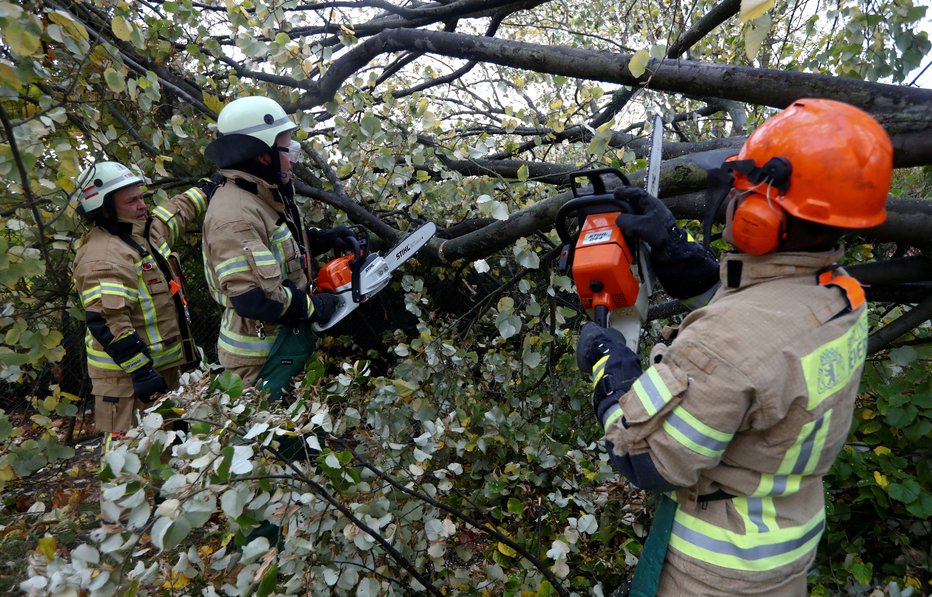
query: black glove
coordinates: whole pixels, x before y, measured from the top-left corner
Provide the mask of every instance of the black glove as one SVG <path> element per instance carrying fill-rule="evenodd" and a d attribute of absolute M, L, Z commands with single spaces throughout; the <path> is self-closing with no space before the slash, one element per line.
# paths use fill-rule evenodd
<path fill-rule="evenodd" d="M 150 364 L 138 370 L 134 371 L 131 375 L 135 397 L 147 404 L 153 402 L 155 395 L 166 392 L 169 388 L 163 377 Z"/>
<path fill-rule="evenodd" d="M 612 414 L 616 411 L 621 394 L 627 391 L 641 374 L 642 370 L 635 353 L 627 347 L 622 333 L 612 328 L 603 328 L 590 321 L 582 328 L 577 346 L 577 365 L 585 374 L 590 375 L 593 381 L 593 390 L 592 401 L 597 417 L 604 428 L 613 421 Z"/>
<path fill-rule="evenodd" d="M 652 249 L 657 251 L 664 250 L 672 238 L 672 233 L 676 226 L 676 220 L 668 208 L 658 199 L 639 187 L 625 187 L 615 189 L 614 198 L 630 204 L 633 213 L 622 213 L 616 219 L 616 225 L 626 234 L 634 236 L 647 243 Z"/>
<path fill-rule="evenodd" d="M 286 279 L 282 284 L 291 291 L 291 301 L 284 313 L 273 323 L 281 323 L 289 325 L 296 325 L 303 321 L 311 318 L 311 308 L 308 293 L 298 289 L 291 281 Z"/>
<path fill-rule="evenodd" d="M 633 213 L 619 215 L 616 219 L 616 224 L 624 233 L 632 235 L 646 242 L 651 248 L 650 256 L 651 266 L 667 293 L 674 298 L 685 300 L 702 295 L 714 287 L 719 279 L 718 259 L 701 245 L 690 240 L 685 230 L 677 226 L 674 216 L 662 202 L 642 189 L 634 187 L 623 187 L 615 190 L 615 198 L 626 202 L 632 207 Z"/>
<path fill-rule="evenodd" d="M 318 255 L 334 250 L 340 252 L 351 250 L 352 246 L 348 239 L 355 238 L 355 234 L 352 229 L 344 225 L 339 225 L 330 229 L 325 229 L 307 228 L 307 232 L 312 253 Z"/>
<path fill-rule="evenodd" d="M 311 321 L 325 326 L 333 316 L 337 308 L 342 301 L 336 294 L 324 292 L 311 295 L 311 300 L 314 306 L 314 311 L 311 317 Z"/>
<path fill-rule="evenodd" d="M 227 179 L 222 174 L 218 173 L 214 173 L 210 178 L 201 178 L 195 186 L 203 192 L 205 196 L 205 200 L 209 203 L 210 200 L 218 187 L 223 185 Z"/>

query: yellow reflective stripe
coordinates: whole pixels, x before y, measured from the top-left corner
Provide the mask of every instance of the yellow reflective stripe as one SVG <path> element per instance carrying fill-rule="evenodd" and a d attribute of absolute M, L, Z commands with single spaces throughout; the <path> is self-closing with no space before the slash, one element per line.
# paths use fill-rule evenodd
<path fill-rule="evenodd" d="M 738 570 L 756 572 L 772 570 L 793 562 L 806 555 L 816 547 L 824 529 L 825 517 L 824 509 L 820 509 L 810 520 L 801 525 L 758 532 L 739 533 L 728 529 L 721 528 L 686 513 L 681 508 L 676 512 L 669 547 L 695 559 L 717 566 Z"/>
<path fill-rule="evenodd" d="M 623 416 L 623 411 L 619 403 L 614 405 L 608 410 L 603 429 L 606 433 L 613 424 L 614 424 L 616 420 Z"/>
<path fill-rule="evenodd" d="M 745 533 L 751 534 L 755 532 L 764 533 L 776 530 L 778 528 L 776 520 L 776 508 L 772 497 L 734 497 L 731 502 L 744 523 Z"/>
<path fill-rule="evenodd" d="M 270 242 L 274 244 L 280 244 L 292 236 L 290 230 L 286 224 L 282 224 L 273 231 L 269 238 Z"/>
<path fill-rule="evenodd" d="M 827 435 L 832 414 L 831 409 L 818 418 L 803 425 L 793 445 L 787 450 L 776 474 L 789 475 L 796 475 L 811 474 L 821 457 Z"/>
<path fill-rule="evenodd" d="M 802 479 L 802 475 L 761 473 L 760 480 L 758 486 L 752 494 L 753 497 L 776 496 L 792 495 L 798 492 Z"/>
<path fill-rule="evenodd" d="M 222 261 L 214 267 L 214 272 L 218 280 L 221 281 L 225 278 L 233 274 L 250 270 L 251 266 L 245 256 L 238 256 Z"/>
<path fill-rule="evenodd" d="M 140 299 L 137 290 L 129 288 L 119 283 L 109 282 L 104 282 L 100 284 L 100 290 L 102 294 L 124 297 L 132 301 L 136 301 Z"/>
<path fill-rule="evenodd" d="M 82 305 L 86 308 L 93 302 L 101 298 L 102 294 L 102 290 L 99 284 L 91 287 L 87 289 L 81 293 L 81 297 Z"/>
<path fill-rule="evenodd" d="M 88 365 L 101 369 L 117 371 L 123 371 L 113 360 L 109 355 L 102 351 L 95 349 L 93 345 L 93 337 L 88 330 L 85 340 L 85 343 Z"/>
<path fill-rule="evenodd" d="M 655 367 L 652 366 L 637 379 L 632 387 L 646 412 L 651 417 L 664 407 L 672 398 L 672 394 L 663 381 Z"/>
<path fill-rule="evenodd" d="M 183 193 L 183 195 L 189 198 L 194 204 L 197 214 L 199 215 L 205 211 L 207 205 L 206 196 L 200 188 L 196 187 L 192 187 Z"/>
<path fill-rule="evenodd" d="M 157 265 L 151 256 L 147 256 L 144 260 L 138 262 L 137 271 L 139 278 L 139 302 L 143 312 L 143 317 L 148 338 L 148 344 L 152 345 L 159 344 L 163 341 L 158 326 L 158 319 L 156 309 L 155 301 L 150 292 L 148 285 L 145 281 L 142 274 L 142 263 L 150 263 L 153 269 L 157 269 Z"/>
<path fill-rule="evenodd" d="M 126 361 L 119 363 L 121 369 L 128 373 L 132 373 L 151 363 L 150 359 L 144 353 L 138 353 Z"/>
<path fill-rule="evenodd" d="M 276 265 L 280 264 L 271 251 L 262 249 L 252 251 L 253 258 L 257 266 L 272 265 Z"/>
<path fill-rule="evenodd" d="M 170 237 L 170 242 L 174 243 L 180 236 L 180 233 L 177 222 L 175 219 L 175 214 L 162 206 L 156 206 L 153 210 L 153 215 L 158 219 L 165 223 L 169 229 Z"/>
<path fill-rule="evenodd" d="M 691 414 L 682 406 L 677 406 L 671 412 L 664 422 L 663 429 L 674 439 L 689 450 L 712 459 L 719 459 L 733 437 L 733 434 L 720 431 L 704 423 Z"/>
<path fill-rule="evenodd" d="M 173 364 L 182 360 L 183 358 L 183 352 L 181 343 L 176 343 L 167 349 L 161 350 L 154 350 L 152 346 L 151 349 L 153 365 L 158 368 Z"/>
<path fill-rule="evenodd" d="M 270 352 L 276 336 L 272 335 L 260 339 L 256 336 L 248 336 L 236 333 L 230 330 L 234 312 L 231 308 L 224 312 L 217 345 L 229 353 L 247 357 L 267 357 Z"/>
<path fill-rule="evenodd" d="M 592 369 L 593 380 L 592 383 L 592 388 L 595 389 L 595 387 L 604 375 L 605 366 L 609 358 L 609 355 L 604 356 L 596 362 Z"/>
<path fill-rule="evenodd" d="M 847 385 L 864 362 L 866 354 L 868 325 L 866 309 L 864 310 L 854 325 L 842 336 L 826 343 L 807 355 L 801 358 L 800 363 L 807 386 L 808 398 L 807 410 L 813 410 L 827 398 Z"/>

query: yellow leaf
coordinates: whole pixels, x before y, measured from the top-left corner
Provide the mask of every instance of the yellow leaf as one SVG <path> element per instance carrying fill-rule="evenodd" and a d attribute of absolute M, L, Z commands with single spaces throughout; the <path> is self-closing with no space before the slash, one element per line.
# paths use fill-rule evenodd
<path fill-rule="evenodd" d="M 634 77 L 639 78 L 646 72 L 646 68 L 649 60 L 649 54 L 647 50 L 640 50 L 631 57 L 628 64 L 628 68 Z"/>
<path fill-rule="evenodd" d="M 873 410 L 869 409 L 864 409 L 861 413 L 861 419 L 866 421 L 875 418 L 876 414 Z"/>
<path fill-rule="evenodd" d="M 60 10 L 52 10 L 47 13 L 50 21 L 60 26 L 73 37 L 82 41 L 86 41 L 90 38 L 85 28 L 73 19 L 71 15 L 64 11 Z"/>
<path fill-rule="evenodd" d="M 171 578 L 166 580 L 163 584 L 163 587 L 169 589 L 180 589 L 185 587 L 190 584 L 191 580 L 179 572 L 173 572 Z"/>
<path fill-rule="evenodd" d="M 892 453 L 890 449 L 884 446 L 878 446 L 874 449 L 874 453 L 878 455 L 888 455 Z"/>
<path fill-rule="evenodd" d="M 203 100 L 205 105 L 215 113 L 218 114 L 222 109 L 225 105 L 225 103 L 215 96 L 209 93 L 204 92 L 203 95 Z"/>
<path fill-rule="evenodd" d="M 562 99 L 558 98 L 549 104 L 550 109 L 558 109 L 562 107 L 563 103 Z"/>
<path fill-rule="evenodd" d="M 29 56 L 36 52 L 40 46 L 40 41 L 38 37 L 32 33 L 26 30 L 22 25 L 9 27 L 4 32 L 8 46 L 14 53 L 23 56 Z"/>
<path fill-rule="evenodd" d="M 0 481 L 9 481 L 15 479 L 16 475 L 12 468 L 9 464 L 3 463 L 5 464 L 0 465 Z"/>
<path fill-rule="evenodd" d="M 120 93 L 126 89 L 125 77 L 120 73 L 111 67 L 105 70 L 104 75 L 106 83 L 111 90 L 116 93 Z"/>
<path fill-rule="evenodd" d="M 48 536 L 39 539 L 36 551 L 45 556 L 46 560 L 50 561 L 54 558 L 57 547 L 57 542 L 55 536 Z"/>
<path fill-rule="evenodd" d="M 22 88 L 22 84 L 15 69 L 11 65 L 4 61 L 0 61 L 0 83 L 7 85 L 18 91 Z"/>
<path fill-rule="evenodd" d="M 497 547 L 498 551 L 504 555 L 509 557 L 513 557 L 518 553 L 514 549 L 507 545 L 501 542 L 498 542 Z"/>
<path fill-rule="evenodd" d="M 739 22 L 743 22 L 757 18 L 765 13 L 774 6 L 774 0 L 741 0 L 741 3 L 739 17 Z"/>
<path fill-rule="evenodd" d="M 873 474 L 875 482 L 881 487 L 885 489 L 889 485 L 889 481 L 887 480 L 886 476 L 875 470 Z"/>
<path fill-rule="evenodd" d="M 921 584 L 918 578 L 911 576 L 906 576 L 904 579 L 904 584 L 908 587 L 914 587 L 917 591 L 921 589 Z"/>
<path fill-rule="evenodd" d="M 129 41 L 132 34 L 132 27 L 122 16 L 116 15 L 112 21 L 112 29 L 117 38 L 123 41 Z"/>
<path fill-rule="evenodd" d="M 169 175 L 164 166 L 165 162 L 170 162 L 174 159 L 168 156 L 160 155 L 156 157 L 155 171 L 160 175 L 168 177 Z"/>

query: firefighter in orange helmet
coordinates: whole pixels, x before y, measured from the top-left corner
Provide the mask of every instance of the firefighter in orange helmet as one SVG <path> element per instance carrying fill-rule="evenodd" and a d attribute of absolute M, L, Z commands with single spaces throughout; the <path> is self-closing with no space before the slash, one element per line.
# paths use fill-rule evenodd
<path fill-rule="evenodd" d="M 630 202 L 634 212 L 618 217 L 618 227 L 652 245 L 651 259 L 660 280 L 670 294 L 694 307 L 667 345 L 654 346 L 645 372 L 618 332 L 587 324 L 581 333 L 577 357 L 580 368 L 593 377 L 595 406 L 613 465 L 636 486 L 663 494 L 631 588 L 632 595 L 806 595 L 806 576 L 825 525 L 823 479 L 847 438 L 866 352 L 868 327 L 864 291 L 836 263 L 844 254 L 837 242 L 843 232 L 882 224 L 892 172 L 892 144 L 882 127 L 865 112 L 838 101 L 802 98 L 760 126 L 721 171 L 728 179 L 725 237 L 738 251 L 723 255 L 720 265 L 704 247 L 690 241 L 661 201 L 636 188 L 621 188 L 615 195 Z"/>

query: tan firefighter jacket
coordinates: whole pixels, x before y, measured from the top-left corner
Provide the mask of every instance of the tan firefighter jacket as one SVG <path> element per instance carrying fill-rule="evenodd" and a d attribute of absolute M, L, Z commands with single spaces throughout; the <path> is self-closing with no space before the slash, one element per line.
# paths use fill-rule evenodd
<path fill-rule="evenodd" d="M 307 291 L 310 276 L 308 255 L 302 252 L 286 222 L 286 209 L 271 185 L 260 178 L 237 170 L 224 169 L 219 171 L 228 180 L 215 192 L 204 221 L 203 251 L 205 275 L 214 300 L 224 308 L 218 342 L 218 355 L 221 365 L 228 369 L 248 367 L 259 368 L 265 363 L 280 327 L 272 323 L 241 317 L 234 309 L 229 298 L 241 295 L 255 288 L 260 288 L 266 297 L 283 305 L 282 314 L 291 302 L 291 291 L 282 283 L 289 279 L 296 288 Z M 302 222 L 296 222 L 296 229 L 300 231 L 302 246 L 309 246 Z M 238 186 L 237 179 L 244 181 Z"/>
<path fill-rule="evenodd" d="M 187 362 L 184 345 L 192 340 L 187 336 L 183 337 L 182 332 L 187 332 L 187 324 L 178 319 L 187 315 L 177 311 L 173 292 L 182 292 L 180 262 L 170 248 L 182 236 L 187 225 L 206 210 L 206 200 L 202 191 L 195 187 L 170 199 L 152 210 L 148 241 L 144 236 L 146 221 L 133 222 L 129 238 L 149 254 L 143 257 L 138 250 L 119 236 L 96 226 L 85 235 L 74 259 L 73 274 L 75 286 L 85 310 L 99 313 L 115 339 L 121 339 L 135 330 L 147 346 L 153 366 L 158 370 L 179 366 Z M 88 329 L 85 342 L 92 393 L 98 396 L 133 397 L 131 377 L 106 352 Z M 172 270 L 173 280 L 167 280 L 151 252 L 158 251 Z"/>
<path fill-rule="evenodd" d="M 622 414 L 605 433 L 618 454 L 649 453 L 660 474 L 674 486 L 686 488 L 673 493 L 678 506 L 663 573 L 703 578 L 704 583 L 732 595 L 753 594 L 761 587 L 778 585 L 790 577 L 807 573 L 825 524 L 822 478 L 843 446 L 850 427 L 854 403 L 866 353 L 868 324 L 861 287 L 840 270 L 824 273 L 821 284 L 817 275 L 840 257 L 841 251 L 822 253 L 775 253 L 763 256 L 728 254 L 721 262 L 721 287 L 708 305 L 687 315 L 671 345 L 654 347 L 650 366 L 620 400 Z M 841 279 L 857 287 L 848 294 L 834 282 Z M 736 497 L 706 501 L 720 492 Z"/>

